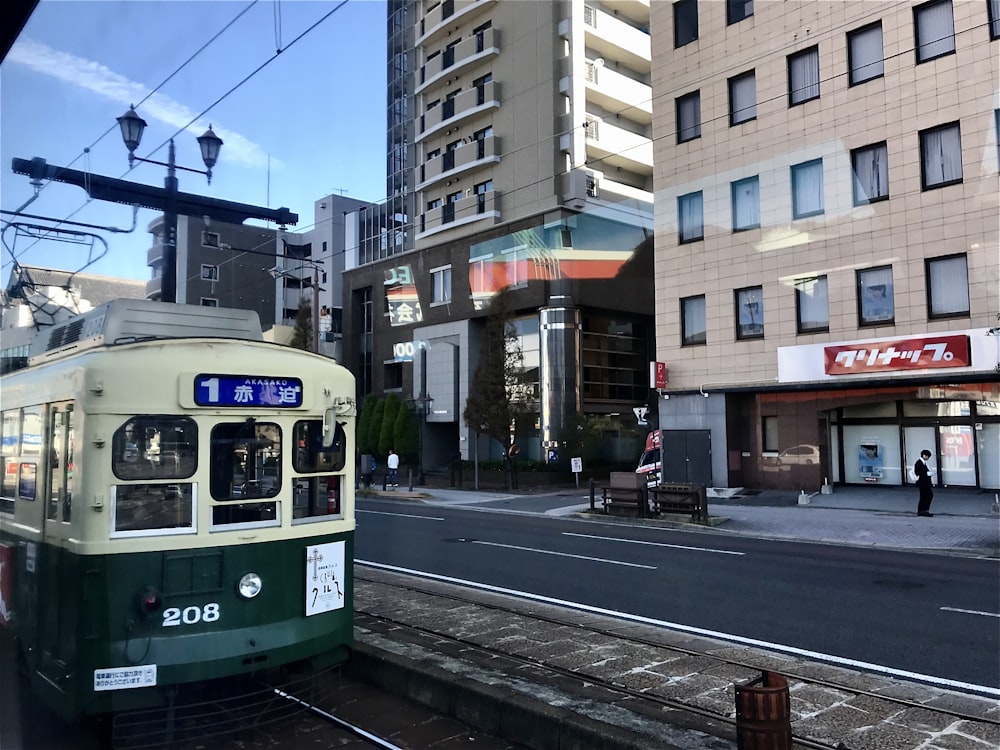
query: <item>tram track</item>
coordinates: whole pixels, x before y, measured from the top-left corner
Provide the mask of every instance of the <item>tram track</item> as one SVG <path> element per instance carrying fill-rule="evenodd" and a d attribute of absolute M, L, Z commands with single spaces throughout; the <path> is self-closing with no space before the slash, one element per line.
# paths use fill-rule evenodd
<path fill-rule="evenodd" d="M 785 659 L 757 650 L 716 643 L 713 650 L 686 644 L 682 641 L 706 640 L 672 637 L 661 629 L 648 628 L 643 631 L 633 627 L 623 636 L 623 623 L 612 618 L 589 616 L 547 605 L 359 566 L 356 570 L 357 612 L 396 630 L 407 627 L 414 632 L 481 653 L 487 658 L 512 660 L 566 679 L 581 681 L 608 692 L 664 710 L 679 711 L 736 729 L 734 686 L 765 670 L 778 672 L 788 679 L 792 706 L 791 723 L 795 746 L 820 750 L 854 750 L 852 735 L 859 748 L 880 747 L 863 743 L 856 729 L 836 735 L 829 720 L 820 719 L 825 712 L 832 717 L 851 708 L 868 710 L 876 729 L 912 729 L 908 723 L 989 740 L 1000 746 L 1000 717 L 995 702 L 973 696 L 963 696 L 796 660 Z M 502 637 L 500 647 L 490 642 L 497 634 L 451 625 L 447 612 L 477 607 L 484 619 L 513 622 L 528 632 L 558 628 L 557 642 L 599 643 L 604 653 L 644 650 L 660 663 L 652 669 L 638 669 L 616 676 L 593 664 L 566 666 L 568 658 L 555 647 L 553 659 L 528 652 L 543 650 L 536 644 L 523 649 Z M 695 692 L 692 698 L 682 698 L 685 675 L 670 673 L 670 663 L 683 663 L 685 670 L 694 661 L 702 675 L 731 675 L 727 702 Z M 401 600 L 403 595 L 421 600 L 416 607 L 382 611 L 368 603 L 373 600 Z M 828 703 L 818 708 L 807 703 L 828 694 Z"/>

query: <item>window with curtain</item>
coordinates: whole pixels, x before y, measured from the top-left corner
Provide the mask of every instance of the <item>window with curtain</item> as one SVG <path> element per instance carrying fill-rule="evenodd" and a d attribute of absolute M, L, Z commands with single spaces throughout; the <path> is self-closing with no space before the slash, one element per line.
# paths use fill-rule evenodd
<path fill-rule="evenodd" d="M 922 169 L 922 188 L 926 189 L 944 186 L 962 182 L 963 176 L 960 125 L 956 122 L 920 132 L 921 163 Z"/>
<path fill-rule="evenodd" d="M 955 52 L 955 37 L 953 11 L 951 0 L 932 0 L 913 9 L 916 40 L 916 58 L 918 64 Z"/>
<path fill-rule="evenodd" d="M 733 231 L 741 231 L 756 228 L 760 226 L 759 176 L 754 176 L 731 183 L 731 189 L 733 220 Z"/>
<path fill-rule="evenodd" d="M 681 299 L 682 346 L 706 344 L 706 304 L 704 295 Z"/>
<path fill-rule="evenodd" d="M 967 258 L 965 254 L 927 259 L 926 266 L 928 297 L 928 313 L 930 318 L 968 316 L 970 312 Z"/>
<path fill-rule="evenodd" d="M 673 4 L 674 31 L 675 49 L 684 46 L 698 39 L 698 23 L 697 0 L 679 0 Z"/>
<path fill-rule="evenodd" d="M 988 10 L 990 33 L 990 39 L 1000 39 L 1000 0 L 988 0 Z"/>
<path fill-rule="evenodd" d="M 859 325 L 863 326 L 893 324 L 894 320 L 894 304 L 892 266 L 887 266 L 856 271 L 859 318 Z"/>
<path fill-rule="evenodd" d="M 703 196 L 701 191 L 678 196 L 678 212 L 679 242 L 684 243 L 703 239 L 704 235 L 703 208 Z"/>
<path fill-rule="evenodd" d="M 828 283 L 826 275 L 815 277 L 797 280 L 795 284 L 797 327 L 798 333 L 806 333 L 829 331 L 829 316 Z"/>
<path fill-rule="evenodd" d="M 797 105 L 820 97 L 819 61 L 818 45 L 808 49 L 788 56 L 789 106 Z"/>
<path fill-rule="evenodd" d="M 727 0 L 727 24 L 730 25 L 738 22 L 753 15 L 754 11 L 753 4 L 753 0 Z"/>
<path fill-rule="evenodd" d="M 792 199 L 793 217 L 795 219 L 818 215 L 824 213 L 823 172 L 823 163 L 822 158 L 791 166 Z"/>
<path fill-rule="evenodd" d="M 761 428 L 762 446 L 762 450 L 766 452 L 777 452 L 779 449 L 778 434 L 778 416 L 763 416 Z"/>
<path fill-rule="evenodd" d="M 762 287 L 756 286 L 735 290 L 736 322 L 736 339 L 741 340 L 764 338 L 763 302 Z"/>
<path fill-rule="evenodd" d="M 676 99 L 677 133 L 677 142 L 680 143 L 701 137 L 700 100 L 700 91 L 695 91 Z"/>
<path fill-rule="evenodd" d="M 756 98 L 755 71 L 751 71 L 729 79 L 730 126 L 756 119 Z"/>
<path fill-rule="evenodd" d="M 885 142 L 856 149 L 851 152 L 853 180 L 853 189 L 854 205 L 857 206 L 888 199 L 889 195 L 887 160 L 887 146 Z"/>
<path fill-rule="evenodd" d="M 877 22 L 868 26 L 848 33 L 848 50 L 849 84 L 854 85 L 884 76 L 883 49 L 883 39 L 881 22 Z"/>

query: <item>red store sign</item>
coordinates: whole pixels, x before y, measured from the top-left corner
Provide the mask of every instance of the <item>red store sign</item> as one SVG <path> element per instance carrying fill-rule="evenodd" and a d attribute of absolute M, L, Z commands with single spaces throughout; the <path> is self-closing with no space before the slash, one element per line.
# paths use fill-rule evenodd
<path fill-rule="evenodd" d="M 824 347 L 824 372 L 829 375 L 839 375 L 908 370 L 963 367 L 971 365 L 971 353 L 968 335 L 944 335 L 886 341 Z"/>

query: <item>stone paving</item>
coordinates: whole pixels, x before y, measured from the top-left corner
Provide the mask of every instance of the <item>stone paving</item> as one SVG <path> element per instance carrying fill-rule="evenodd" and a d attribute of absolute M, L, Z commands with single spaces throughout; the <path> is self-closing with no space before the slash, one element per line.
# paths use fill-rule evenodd
<path fill-rule="evenodd" d="M 410 625 L 473 642 L 554 667 L 573 669 L 577 674 L 734 717 L 735 685 L 755 679 L 763 669 L 804 678 L 816 678 L 841 688 L 788 678 L 793 734 L 851 750 L 994 750 L 1000 746 L 1000 705 L 998 701 L 816 663 L 698 637 L 546 605 L 461 589 L 461 596 L 486 603 L 501 600 L 519 613 L 515 614 L 472 604 L 457 604 L 412 591 L 400 598 L 398 589 L 358 579 L 355 592 L 357 610 L 362 613 L 384 613 Z M 361 616 L 355 636 L 362 647 L 407 654 L 415 663 L 461 674 L 466 679 L 480 679 L 526 697 L 544 694 L 563 708 L 572 708 L 592 718 L 596 707 L 585 689 L 578 693 L 565 687 L 526 679 L 524 668 L 439 644 L 394 642 L 391 633 L 381 633 Z M 733 747 L 723 730 L 688 725 L 685 734 L 675 725 L 670 733 L 670 743 L 655 747 L 708 748 Z M 639 717 L 604 710 L 606 720 L 620 728 L 630 727 L 667 742 L 660 720 L 640 712 Z M 389 583 L 407 579 L 392 573 L 359 567 L 359 575 Z M 575 631 L 575 624 L 597 624 L 621 636 Z M 986 721 L 954 718 L 933 710 L 940 705 Z M 456 589 L 445 583 L 420 581 L 420 587 L 452 594 Z M 905 698 L 921 705 L 912 708 L 876 696 Z M 564 627 L 532 619 L 537 613 L 566 623 Z M 719 664 L 711 655 L 740 660 L 745 666 Z M 668 648 L 674 644 L 706 655 L 681 654 Z M 630 709 L 628 700 L 614 700 L 619 709 Z M 852 689 L 861 689 L 877 695 L 859 695 Z"/>

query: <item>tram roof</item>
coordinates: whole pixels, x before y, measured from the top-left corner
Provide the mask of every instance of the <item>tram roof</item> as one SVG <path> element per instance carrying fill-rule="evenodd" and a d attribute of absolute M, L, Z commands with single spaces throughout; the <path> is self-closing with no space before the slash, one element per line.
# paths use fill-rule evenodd
<path fill-rule="evenodd" d="M 229 308 L 218 308 L 135 299 L 117 299 L 43 330 L 36 335 L 29 354 L 29 366 L 97 347 L 131 343 L 146 340 L 186 338 L 220 338 L 253 341 L 264 341 L 258 315 L 255 311 Z"/>

